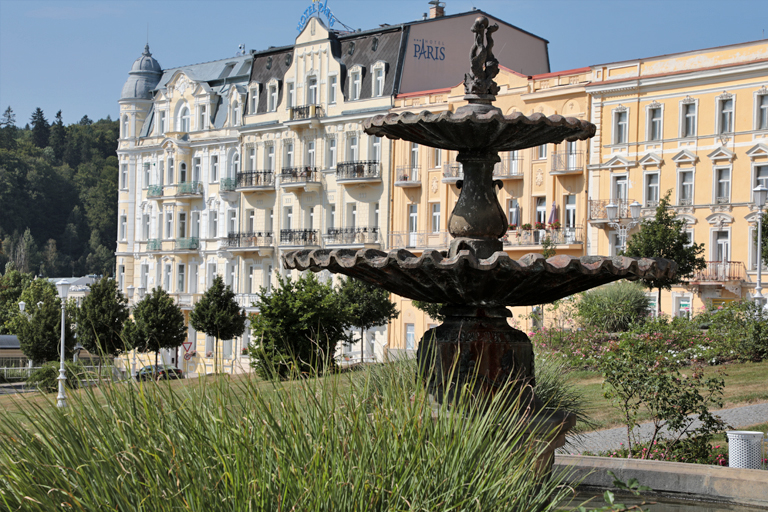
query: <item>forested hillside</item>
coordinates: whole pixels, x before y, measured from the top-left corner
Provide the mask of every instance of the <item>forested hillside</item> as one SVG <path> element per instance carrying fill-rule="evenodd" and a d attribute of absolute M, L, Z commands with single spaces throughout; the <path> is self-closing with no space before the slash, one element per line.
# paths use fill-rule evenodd
<path fill-rule="evenodd" d="M 0 270 L 11 260 L 19 270 L 45 276 L 85 275 L 90 273 L 114 275 L 117 217 L 118 162 L 116 152 L 119 129 L 118 122 L 108 118 L 93 122 L 85 115 L 78 123 L 64 126 L 60 110 L 50 123 L 41 109 L 37 108 L 24 128 L 17 127 L 16 116 L 9 106 L 0 117 Z"/>

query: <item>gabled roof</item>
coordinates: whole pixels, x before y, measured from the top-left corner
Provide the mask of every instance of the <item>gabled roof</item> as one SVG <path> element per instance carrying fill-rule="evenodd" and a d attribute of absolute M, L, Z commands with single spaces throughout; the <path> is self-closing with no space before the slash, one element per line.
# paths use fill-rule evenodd
<path fill-rule="evenodd" d="M 768 146 L 762 143 L 758 143 L 758 144 L 754 146 L 746 152 L 746 155 L 753 159 L 757 157 L 763 157 L 768 156 Z"/>
<path fill-rule="evenodd" d="M 697 159 L 698 159 L 697 155 L 686 149 L 684 149 L 675 155 L 672 159 L 678 166 L 681 164 L 691 164 L 691 165 L 695 164 Z"/>
<path fill-rule="evenodd" d="M 713 161 L 723 160 L 732 161 L 736 155 L 734 153 L 726 148 L 721 146 L 712 152 L 707 155 L 708 158 Z"/>
<path fill-rule="evenodd" d="M 661 156 L 656 153 L 651 152 L 642 157 L 638 162 L 638 163 L 644 167 L 651 166 L 660 166 L 663 162 Z"/>
<path fill-rule="evenodd" d="M 604 164 L 603 163 L 603 168 L 615 169 L 616 168 L 626 168 L 634 166 L 638 162 L 629 160 L 625 157 L 620 155 L 616 155 L 609 160 Z"/>

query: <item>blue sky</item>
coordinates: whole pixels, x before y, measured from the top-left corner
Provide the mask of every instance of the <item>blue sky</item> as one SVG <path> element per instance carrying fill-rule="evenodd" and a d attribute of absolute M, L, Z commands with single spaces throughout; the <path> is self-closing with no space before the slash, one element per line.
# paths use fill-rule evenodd
<path fill-rule="evenodd" d="M 65 124 L 78 121 L 85 113 L 94 120 L 118 113 L 117 100 L 133 61 L 140 55 L 148 35 L 151 51 L 164 68 L 226 58 L 235 54 L 240 43 L 257 50 L 289 44 L 295 39 L 298 20 L 311 0 L 170 0 L 140 1 L 0 0 L 0 112 L 10 105 L 17 115 L 17 124 L 23 127 L 36 107 L 42 108 L 50 121 L 61 108 Z M 552 71 L 762 39 L 768 26 L 768 0 L 641 0 L 446 0 L 446 14 L 470 11 L 473 6 L 548 40 Z M 328 5 L 339 20 L 353 28 L 370 29 L 382 23 L 394 24 L 420 18 L 429 8 L 427 0 L 328 0 Z"/>

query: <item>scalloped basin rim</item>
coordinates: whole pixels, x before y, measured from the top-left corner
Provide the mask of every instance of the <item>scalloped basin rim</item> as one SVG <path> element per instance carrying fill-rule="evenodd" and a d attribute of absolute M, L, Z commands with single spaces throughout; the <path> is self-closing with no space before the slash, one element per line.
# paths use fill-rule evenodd
<path fill-rule="evenodd" d="M 643 258 L 586 256 L 578 258 L 560 254 L 546 260 L 541 254 L 530 253 L 515 261 L 501 250 L 485 259 L 479 259 L 465 249 L 449 259 L 445 251 L 427 250 L 419 257 L 404 249 L 387 252 L 374 249 L 318 249 L 293 251 L 284 254 L 284 266 L 289 269 L 320 271 L 325 270 L 352 276 L 382 287 L 393 293 L 419 301 L 486 306 L 514 306 L 544 304 L 620 279 L 661 278 L 674 278 L 677 266 L 673 261 L 660 258 Z"/>

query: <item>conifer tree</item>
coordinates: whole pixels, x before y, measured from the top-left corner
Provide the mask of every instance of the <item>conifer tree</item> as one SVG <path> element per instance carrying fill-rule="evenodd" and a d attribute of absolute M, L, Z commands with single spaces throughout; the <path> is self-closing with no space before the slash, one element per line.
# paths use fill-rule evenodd
<path fill-rule="evenodd" d="M 40 148 L 44 148 L 49 145 L 50 131 L 50 124 L 46 119 L 42 110 L 38 106 L 31 116 L 32 132 L 32 141 L 34 145 Z"/>
<path fill-rule="evenodd" d="M 12 150 L 16 148 L 16 139 L 18 130 L 15 124 L 16 118 L 12 109 L 9 105 L 0 118 L 0 148 Z"/>
<path fill-rule="evenodd" d="M 51 127 L 49 141 L 54 153 L 57 164 L 61 162 L 66 148 L 66 128 L 64 127 L 61 109 L 56 114 L 55 123 Z"/>
<path fill-rule="evenodd" d="M 182 344 L 186 338 L 187 332 L 182 311 L 174 302 L 172 297 L 161 288 L 157 287 L 134 307 L 135 333 L 133 339 L 136 349 L 141 352 L 155 352 L 155 364 L 157 364 L 159 350 L 164 349 L 176 348 Z"/>

